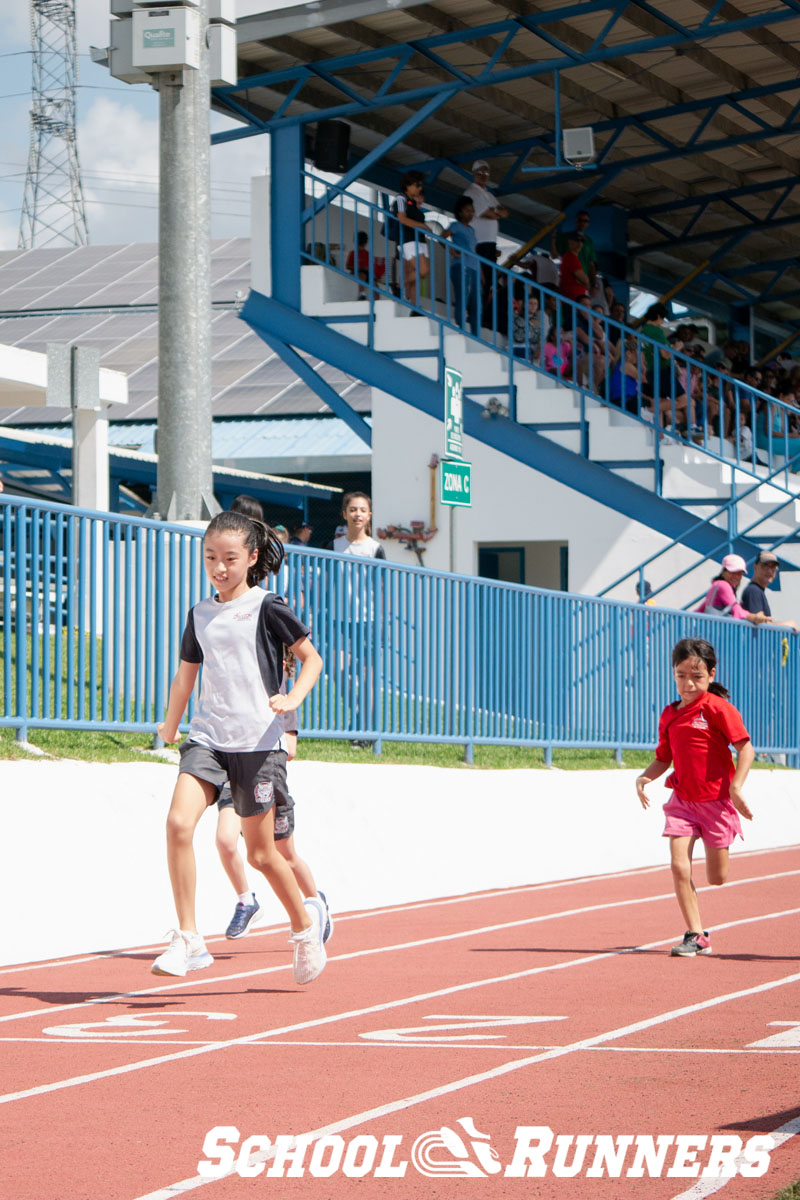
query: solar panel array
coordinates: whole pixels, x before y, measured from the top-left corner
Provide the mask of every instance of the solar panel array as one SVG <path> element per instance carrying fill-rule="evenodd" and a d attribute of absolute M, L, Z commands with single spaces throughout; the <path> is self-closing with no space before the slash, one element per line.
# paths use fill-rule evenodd
<path fill-rule="evenodd" d="M 0 252 L 0 343 L 43 352 L 48 343 L 78 344 L 99 349 L 103 366 L 124 372 L 128 376 L 129 398 L 124 420 L 155 420 L 158 409 L 158 336 L 157 319 L 158 247 L 154 243 L 114 246 L 86 246 Z M 214 416 L 309 416 L 329 413 L 328 408 L 238 316 L 236 305 L 245 298 L 250 286 L 250 239 L 234 238 L 211 243 L 212 303 L 232 306 L 212 313 L 212 403 Z M 359 412 L 370 412 L 370 389 L 342 372 L 306 355 L 322 377 Z M 69 422 L 69 410 L 33 408 L 0 409 L 0 426 Z"/>

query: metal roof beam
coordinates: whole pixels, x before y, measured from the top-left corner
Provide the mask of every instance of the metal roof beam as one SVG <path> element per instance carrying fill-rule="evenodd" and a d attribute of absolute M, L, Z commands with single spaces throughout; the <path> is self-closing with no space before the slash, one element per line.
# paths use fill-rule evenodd
<path fill-rule="evenodd" d="M 744 237 L 757 232 L 775 230 L 800 223 L 800 213 L 778 219 L 772 222 L 754 222 L 748 225 L 704 232 L 681 239 L 680 244 L 684 246 L 707 243 L 717 241 L 721 238 L 729 238 L 740 235 Z M 635 248 L 629 248 L 628 254 L 633 257 L 670 250 L 676 245 L 676 240 L 669 240 L 661 243 L 655 243 Z"/>
<path fill-rule="evenodd" d="M 725 203 L 729 200 L 774 191 L 784 190 L 784 196 L 800 183 L 797 173 L 772 180 L 748 184 L 721 193 L 717 191 L 693 195 L 681 200 L 650 205 L 632 209 L 629 214 L 631 218 L 645 218 L 663 213 L 670 213 L 693 206 L 706 206 L 718 202 Z"/>
<path fill-rule="evenodd" d="M 439 65 L 452 73 L 454 82 L 461 73 L 437 53 L 440 49 L 479 40 L 483 37 L 494 36 L 505 40 L 509 49 L 516 35 L 524 30 L 543 38 L 548 28 L 571 15 L 585 14 L 586 7 L 578 4 L 547 13 L 534 13 L 484 25 L 467 31 L 439 33 L 410 43 L 415 51 L 434 54 Z M 369 50 L 317 62 L 313 71 L 307 65 L 257 74 L 235 84 L 214 90 L 215 97 L 222 100 L 246 89 L 307 80 L 314 74 L 324 73 L 326 82 L 343 90 L 348 86 L 338 81 L 338 74 L 370 67 L 382 60 L 390 60 L 405 52 L 409 42 L 394 46 Z M 524 66 L 513 68 L 486 65 L 482 71 L 462 82 L 464 88 L 475 89 L 516 79 L 546 74 L 576 65 L 574 30 L 569 27 L 570 35 L 566 46 L 574 48 L 551 59 L 531 60 Z M 649 50 L 690 46 L 694 41 L 694 31 L 682 28 L 664 34 L 613 45 L 599 45 L 579 51 L 580 66 L 616 60 L 629 54 L 641 54 Z M 798 15 L 791 0 L 774 0 L 778 8 L 732 21 L 721 21 L 703 33 L 706 40 L 765 25 L 779 24 Z M 406 103 L 409 95 L 422 98 L 419 88 L 404 93 L 386 92 L 381 99 L 382 104 Z M 291 123 L 320 119 L 320 113 L 280 118 Z M 618 11 L 620 0 L 597 7 Z M 361 99 L 367 106 L 376 103 L 375 96 Z M 632 5 L 629 1 L 623 13 L 627 18 Z"/>

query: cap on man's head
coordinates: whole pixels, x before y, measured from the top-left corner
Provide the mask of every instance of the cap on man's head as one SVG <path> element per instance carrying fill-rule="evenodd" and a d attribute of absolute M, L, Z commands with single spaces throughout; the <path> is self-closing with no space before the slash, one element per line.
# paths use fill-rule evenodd
<path fill-rule="evenodd" d="M 312 525 L 306 520 L 301 519 L 294 523 L 291 528 L 293 533 L 296 533 L 304 529 L 313 529 Z"/>
<path fill-rule="evenodd" d="M 488 162 L 485 160 L 476 160 L 472 165 L 472 172 L 475 173 L 480 169 L 484 169 L 488 170 L 489 168 Z"/>
<path fill-rule="evenodd" d="M 758 556 L 756 562 L 757 565 L 779 565 L 779 559 L 772 551 L 761 551 Z"/>
<path fill-rule="evenodd" d="M 722 568 L 731 573 L 746 572 L 746 565 L 745 561 L 741 556 L 734 554 L 729 554 L 724 557 L 721 564 Z"/>

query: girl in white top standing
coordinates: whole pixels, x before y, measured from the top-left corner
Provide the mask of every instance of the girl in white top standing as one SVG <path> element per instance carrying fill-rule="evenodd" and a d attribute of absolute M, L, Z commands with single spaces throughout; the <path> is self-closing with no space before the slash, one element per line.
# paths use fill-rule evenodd
<path fill-rule="evenodd" d="M 284 549 L 271 529 L 243 514 L 224 511 L 212 520 L 204 537 L 204 566 L 217 593 L 191 608 L 181 643 L 179 668 L 171 687 L 167 715 L 157 731 L 166 743 L 179 740 L 178 727 L 203 664 L 202 687 L 186 741 L 181 748 L 180 770 L 167 821 L 168 864 L 179 925 L 167 950 L 154 961 L 153 973 L 179 976 L 212 963 L 196 925 L 193 832 L 206 807 L 215 802 L 222 786 L 229 779 L 235 810 L 241 820 L 250 865 L 263 873 L 289 916 L 294 947 L 294 976 L 297 983 L 310 983 L 324 968 L 326 955 L 322 941 L 325 917 L 323 906 L 316 897 L 304 901 L 289 865 L 276 848 L 274 836 L 274 805 L 288 799 L 283 714 L 296 711 L 321 674 L 322 660 L 308 638 L 308 629 L 277 594 L 263 590 L 258 584 L 281 566 Z M 280 693 L 285 645 L 289 645 L 303 669 L 289 695 Z"/>
<path fill-rule="evenodd" d="M 347 527 L 345 533 L 333 540 L 332 548 L 339 553 L 347 553 L 362 557 L 385 559 L 385 552 L 382 545 L 370 535 L 372 514 L 370 497 L 362 492 L 352 492 L 344 495 L 342 513 Z"/>

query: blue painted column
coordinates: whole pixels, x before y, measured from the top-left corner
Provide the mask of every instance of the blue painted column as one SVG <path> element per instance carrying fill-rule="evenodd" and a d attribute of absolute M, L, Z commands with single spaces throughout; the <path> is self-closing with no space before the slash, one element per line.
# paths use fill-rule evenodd
<path fill-rule="evenodd" d="M 301 220 L 304 204 L 303 190 L 304 142 L 303 126 L 297 125 L 275 130 L 270 137 L 270 244 L 272 297 L 292 309 L 300 311 Z"/>

